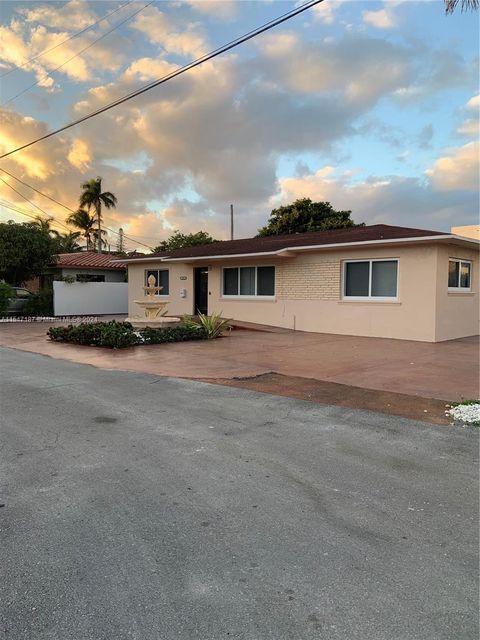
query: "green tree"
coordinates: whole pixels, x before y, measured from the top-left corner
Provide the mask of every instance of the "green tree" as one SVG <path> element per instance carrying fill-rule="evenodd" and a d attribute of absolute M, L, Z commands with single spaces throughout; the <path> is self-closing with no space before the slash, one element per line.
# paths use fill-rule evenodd
<path fill-rule="evenodd" d="M 87 207 L 88 211 L 93 208 L 95 211 L 95 220 L 97 224 L 97 229 L 96 234 L 97 240 L 102 237 L 101 227 L 102 217 L 102 206 L 108 209 L 116 207 L 117 199 L 113 193 L 106 191 L 102 193 L 102 178 L 98 177 L 95 179 L 91 179 L 81 184 L 82 192 L 79 199 L 80 208 Z M 98 248 L 100 254 L 102 250 L 102 242 L 97 242 Z"/>
<path fill-rule="evenodd" d="M 52 218 L 45 219 L 38 215 L 35 220 L 32 224 L 37 226 L 43 231 L 48 234 L 53 238 L 59 236 L 59 233 L 51 227 Z"/>
<path fill-rule="evenodd" d="M 351 218 L 351 211 L 336 211 L 329 202 L 312 202 L 310 198 L 297 199 L 291 204 L 273 209 L 266 226 L 259 229 L 258 237 L 287 234 L 292 234 L 313 231 L 321 231 L 333 229 L 346 228 L 364 225 L 356 225 Z"/>
<path fill-rule="evenodd" d="M 59 234 L 55 239 L 56 249 L 58 253 L 73 253 L 81 250 L 82 248 L 78 242 L 78 239 L 83 235 L 79 232 L 71 232 L 64 234 Z"/>
<path fill-rule="evenodd" d="M 185 234 L 181 233 L 178 229 L 168 239 L 161 242 L 154 250 L 154 252 L 162 252 L 171 251 L 186 247 L 210 244 L 217 241 L 205 231 L 199 231 L 195 233 Z"/>
<path fill-rule="evenodd" d="M 20 286 L 26 281 L 36 276 L 42 275 L 47 267 L 55 261 L 55 243 L 48 233 L 41 229 L 37 223 L 15 223 L 10 221 L 6 223 L 0 223 L 0 279 L 4 279 L 8 283 L 15 286 Z"/>
<path fill-rule="evenodd" d="M 8 307 L 10 298 L 13 297 L 13 289 L 7 283 L 0 282 L 0 316 L 3 315 L 7 308 Z"/>
<path fill-rule="evenodd" d="M 82 234 L 86 241 L 87 250 L 91 250 L 93 246 L 95 219 L 94 215 L 90 215 L 88 211 L 80 208 L 69 216 L 66 220 L 67 224 L 81 230 Z"/>

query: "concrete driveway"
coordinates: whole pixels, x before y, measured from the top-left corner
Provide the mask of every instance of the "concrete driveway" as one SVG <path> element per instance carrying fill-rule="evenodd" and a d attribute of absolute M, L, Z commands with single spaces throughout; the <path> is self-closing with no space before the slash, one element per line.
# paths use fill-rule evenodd
<path fill-rule="evenodd" d="M 48 323 L 12 323 L 0 325 L 0 346 L 7 346 L 101 367 L 134 371 L 176 377 L 199 379 L 228 379 L 258 376 L 274 371 L 285 376 L 305 378 L 364 388 L 449 401 L 477 398 L 479 393 L 479 336 L 440 343 L 427 343 L 399 340 L 286 331 L 271 333 L 248 330 L 234 330 L 228 338 L 208 342 L 204 341 L 140 347 L 116 350 L 52 343 L 46 337 Z"/>
<path fill-rule="evenodd" d="M 478 430 L 438 427 L 372 413 L 326 406 L 198 382 L 99 369 L 14 350 L 0 349 L 0 391 L 2 432 L 0 513 L 2 561 L 0 636 L 20 640 L 285 640 L 321 639 L 330 640 L 469 640 L 478 637 L 477 597 L 478 501 L 477 452 Z"/>

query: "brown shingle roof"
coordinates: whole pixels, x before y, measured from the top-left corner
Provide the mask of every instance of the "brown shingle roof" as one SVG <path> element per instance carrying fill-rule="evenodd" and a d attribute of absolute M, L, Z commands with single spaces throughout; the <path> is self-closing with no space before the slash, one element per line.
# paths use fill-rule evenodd
<path fill-rule="evenodd" d="M 297 247 L 361 242 L 415 238 L 420 237 L 450 235 L 443 232 L 378 224 L 369 226 L 314 232 L 243 239 L 228 241 L 221 241 L 210 244 L 184 248 L 168 252 L 154 253 L 144 256 L 148 258 L 154 257 L 169 258 L 184 258 L 226 256 L 232 255 L 271 252 Z"/>
<path fill-rule="evenodd" d="M 110 254 L 91 252 L 93 251 L 85 251 L 83 252 L 67 253 L 59 254 L 58 253 L 56 267 L 65 268 L 73 268 L 71 267 L 81 268 L 109 270 L 121 270 L 125 269 L 125 264 L 113 261 L 119 258 Z"/>

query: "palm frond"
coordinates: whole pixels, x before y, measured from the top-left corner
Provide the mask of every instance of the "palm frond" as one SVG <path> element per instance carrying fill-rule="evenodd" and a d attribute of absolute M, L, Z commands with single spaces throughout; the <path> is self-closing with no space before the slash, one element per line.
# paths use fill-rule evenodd
<path fill-rule="evenodd" d="M 453 14 L 459 3 L 461 7 L 461 12 L 468 11 L 473 11 L 478 10 L 479 6 L 479 0 L 444 0 L 445 4 L 445 10 L 446 14 Z"/>

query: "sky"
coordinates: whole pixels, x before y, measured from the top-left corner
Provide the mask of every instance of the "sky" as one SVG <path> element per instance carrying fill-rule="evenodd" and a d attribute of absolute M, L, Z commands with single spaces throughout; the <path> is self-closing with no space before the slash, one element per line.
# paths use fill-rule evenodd
<path fill-rule="evenodd" d="M 101 175 L 104 189 L 116 193 L 118 208 L 104 212 L 105 224 L 114 231 L 122 227 L 128 236 L 127 250 L 152 248 L 177 229 L 185 233 L 205 230 L 218 239 L 229 239 L 229 204 L 235 205 L 235 237 L 251 237 L 265 224 L 272 209 L 302 197 L 328 201 L 337 209 L 350 209 L 355 222 L 382 223 L 440 230 L 479 222 L 479 53 L 478 14 L 459 12 L 446 17 L 442 1 L 389 0 L 385 2 L 328 0 L 266 33 L 112 110 L 0 161 L 0 167 L 70 207 L 77 208 L 81 182 Z M 2 0 L 0 14 L 0 153 L 5 153 L 150 82 L 295 7 L 295 2 L 209 0 L 179 1 L 111 1 L 27 2 Z M 1 172 L 0 220 L 29 221 L 24 212 L 52 216 L 59 231 L 69 212 Z M 117 236 L 109 231 L 109 241 L 114 249 Z M 98 20 L 98 24 L 62 43 Z M 22 209 L 23 214 L 7 208 L 6 204 Z"/>

